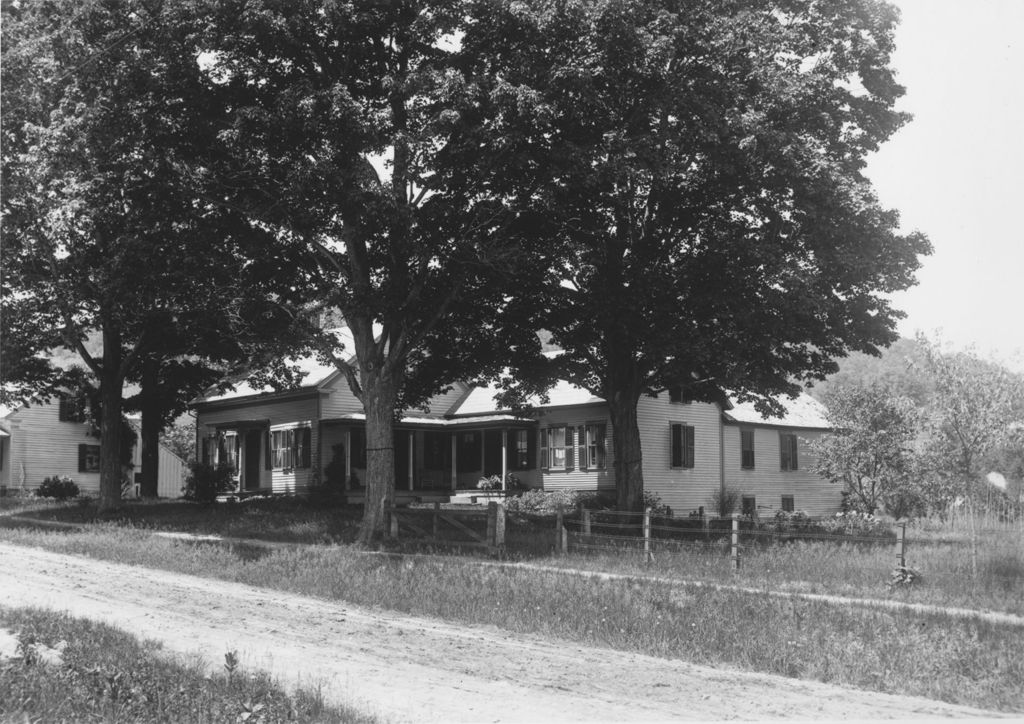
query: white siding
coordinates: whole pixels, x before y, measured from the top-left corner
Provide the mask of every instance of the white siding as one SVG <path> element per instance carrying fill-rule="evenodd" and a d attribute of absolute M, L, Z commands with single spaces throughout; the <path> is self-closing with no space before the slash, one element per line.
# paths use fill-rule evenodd
<path fill-rule="evenodd" d="M 803 511 L 813 516 L 829 515 L 839 510 L 841 499 L 841 487 L 826 480 L 814 473 L 816 459 L 808 444 L 821 436 L 821 431 L 772 428 L 730 424 L 724 427 L 724 443 L 725 485 L 745 495 L 755 496 L 761 518 L 769 517 L 782 507 L 782 495 L 793 495 L 794 509 Z M 798 470 L 782 471 L 780 461 L 780 432 L 796 433 L 798 441 Z M 740 455 L 740 429 L 752 429 L 754 433 L 754 447 L 755 465 L 754 469 L 742 469 Z"/>
<path fill-rule="evenodd" d="M 660 497 L 662 503 L 670 506 L 676 516 L 684 516 L 702 506 L 710 510 L 712 497 L 720 487 L 721 473 L 720 456 L 721 412 L 717 404 L 701 403 L 670 403 L 668 392 L 663 392 L 656 397 L 642 396 L 637 410 L 642 448 L 644 485 L 645 491 Z M 672 469 L 671 464 L 670 426 L 673 422 L 694 426 L 694 466 L 690 468 Z"/>
<path fill-rule="evenodd" d="M 538 422 L 538 436 L 543 435 L 545 428 L 561 426 L 573 426 L 574 446 L 573 469 L 565 470 L 540 471 L 544 490 L 555 490 L 570 489 L 582 491 L 615 491 L 614 470 L 613 432 L 606 405 L 601 404 L 558 409 L 544 412 Z M 604 423 L 606 427 L 606 464 L 603 470 L 589 470 L 581 468 L 580 461 L 585 443 L 579 439 L 579 428 L 589 423 Z M 539 458 L 541 447 L 540 438 L 538 438 L 537 449 Z"/>
<path fill-rule="evenodd" d="M 158 459 L 158 478 L 157 495 L 161 498 L 178 498 L 182 496 L 182 490 L 188 470 L 186 462 L 161 444 L 159 448 Z M 132 474 L 138 474 L 141 470 L 141 431 L 137 424 L 133 423 L 137 438 L 137 443 L 133 449 L 132 461 L 134 466 Z M 133 488 L 129 495 L 135 493 Z"/>
<path fill-rule="evenodd" d="M 337 375 L 326 385 L 321 389 L 321 418 L 326 419 L 336 418 L 347 414 L 364 412 L 363 405 L 352 393 L 347 380 L 344 375 Z"/>
<path fill-rule="evenodd" d="M 99 445 L 99 439 L 92 435 L 92 425 L 85 423 L 63 422 L 59 421 L 59 405 L 56 400 L 50 403 L 19 409 L 7 418 L 10 424 L 10 436 L 8 443 L 9 460 L 5 460 L 5 467 L 9 470 L 9 487 L 33 490 L 39 486 L 45 478 L 57 475 L 69 477 L 76 483 L 83 494 L 99 495 L 100 473 L 86 473 L 78 471 L 78 448 L 80 444 Z"/>
<path fill-rule="evenodd" d="M 311 468 L 286 472 L 279 470 L 267 470 L 265 462 L 267 441 L 265 434 L 261 442 L 260 489 L 271 492 L 293 494 L 306 492 L 310 486 L 313 478 L 312 472 L 318 468 L 318 401 L 315 395 L 296 399 L 253 401 L 247 404 L 197 409 L 197 427 L 201 438 L 220 425 L 242 420 L 269 420 L 269 426 L 278 426 L 292 424 L 308 424 L 311 428 Z"/>

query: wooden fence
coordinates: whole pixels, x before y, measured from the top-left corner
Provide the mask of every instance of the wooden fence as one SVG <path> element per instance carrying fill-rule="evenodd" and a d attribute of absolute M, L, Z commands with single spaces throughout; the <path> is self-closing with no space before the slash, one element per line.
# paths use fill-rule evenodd
<path fill-rule="evenodd" d="M 385 508 L 389 538 L 398 539 L 409 536 L 418 539 L 425 539 L 436 544 L 464 547 L 476 547 L 485 549 L 494 555 L 505 548 L 506 513 L 504 506 L 492 501 L 488 504 L 486 512 L 468 511 L 457 511 L 441 508 L 439 503 L 435 503 L 432 508 L 413 508 L 397 507 Z"/>

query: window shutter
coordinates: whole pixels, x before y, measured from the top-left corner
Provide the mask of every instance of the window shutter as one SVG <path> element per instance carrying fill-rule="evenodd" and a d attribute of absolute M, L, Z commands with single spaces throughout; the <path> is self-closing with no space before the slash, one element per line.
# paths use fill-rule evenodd
<path fill-rule="evenodd" d="M 69 421 L 70 417 L 69 412 L 69 402 L 67 398 L 62 395 L 59 399 L 59 409 L 58 413 L 59 421 L 66 422 L 64 421 Z M 80 471 L 82 470 L 82 466 L 80 464 Z"/>
<path fill-rule="evenodd" d="M 683 467 L 682 434 L 682 426 L 678 424 L 670 424 L 670 467 L 675 468 Z"/>
<path fill-rule="evenodd" d="M 269 429 L 265 431 L 264 440 L 264 465 L 266 470 L 272 470 L 271 437 L 271 433 Z"/>
<path fill-rule="evenodd" d="M 540 458 L 539 465 L 542 470 L 546 470 L 549 469 L 549 451 L 547 442 L 548 438 L 548 433 L 547 429 L 539 429 L 540 445 Z"/>
<path fill-rule="evenodd" d="M 575 463 L 574 454 L 575 450 L 574 437 L 574 428 L 571 426 L 565 426 L 565 442 L 566 464 L 566 471 L 574 469 Z"/>
<path fill-rule="evenodd" d="M 577 434 L 578 464 L 580 471 L 589 469 L 589 452 L 587 447 L 588 443 L 585 426 L 577 426 Z"/>
<path fill-rule="evenodd" d="M 87 465 L 86 460 L 88 452 L 88 445 L 84 444 L 79 444 L 78 449 L 78 468 L 79 472 L 87 472 Z"/>
<path fill-rule="evenodd" d="M 527 431 L 526 435 L 527 441 L 527 463 L 525 469 L 530 470 L 535 469 L 537 460 L 537 436 Z"/>
<path fill-rule="evenodd" d="M 791 444 L 790 458 L 791 462 L 791 470 L 798 470 L 798 455 L 797 436 L 794 434 L 790 436 Z"/>
<path fill-rule="evenodd" d="M 684 467 L 693 468 L 695 464 L 695 428 L 691 426 L 684 426 L 685 438 L 685 448 Z"/>

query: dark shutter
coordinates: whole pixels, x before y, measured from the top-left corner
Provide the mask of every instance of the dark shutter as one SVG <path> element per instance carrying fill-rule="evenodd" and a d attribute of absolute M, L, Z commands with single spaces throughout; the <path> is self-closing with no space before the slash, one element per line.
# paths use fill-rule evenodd
<path fill-rule="evenodd" d="M 70 420 L 69 406 L 69 402 L 68 398 L 61 396 L 59 400 L 59 421 L 65 422 Z M 82 466 L 80 463 L 80 471 L 82 471 Z"/>
<path fill-rule="evenodd" d="M 587 470 L 589 467 L 589 452 L 585 426 L 577 426 L 577 446 L 579 450 L 578 454 L 579 466 L 580 470 Z"/>
<path fill-rule="evenodd" d="M 565 426 L 565 445 L 566 471 L 574 469 L 575 465 L 575 459 L 574 428 L 571 426 Z"/>
<path fill-rule="evenodd" d="M 265 431 L 264 440 L 264 464 L 266 470 L 272 470 L 271 431 L 270 433 L 269 429 Z"/>
<path fill-rule="evenodd" d="M 525 469 L 530 470 L 535 469 L 537 461 L 537 436 L 534 431 L 529 429 L 526 431 L 527 447 L 527 463 Z"/>
<path fill-rule="evenodd" d="M 695 428 L 691 426 L 684 426 L 683 429 L 685 433 L 685 440 L 684 467 L 693 468 L 695 464 Z"/>
<path fill-rule="evenodd" d="M 87 459 L 89 446 L 85 444 L 79 444 L 78 449 L 78 472 L 87 472 Z"/>
<path fill-rule="evenodd" d="M 670 466 L 673 468 L 679 468 L 683 467 L 683 449 L 682 430 L 683 426 L 679 424 L 670 424 Z"/>
<path fill-rule="evenodd" d="M 538 431 L 540 438 L 540 444 L 539 448 L 540 452 L 540 458 L 539 465 L 542 470 L 548 470 L 550 455 L 548 445 L 548 429 L 542 429 Z"/>
<path fill-rule="evenodd" d="M 669 396 L 670 402 L 679 403 L 683 401 L 683 395 L 681 386 L 676 385 L 669 387 Z"/>
<path fill-rule="evenodd" d="M 797 436 L 794 434 L 790 435 L 791 445 L 790 460 L 791 458 L 791 470 L 798 470 L 798 453 Z"/>

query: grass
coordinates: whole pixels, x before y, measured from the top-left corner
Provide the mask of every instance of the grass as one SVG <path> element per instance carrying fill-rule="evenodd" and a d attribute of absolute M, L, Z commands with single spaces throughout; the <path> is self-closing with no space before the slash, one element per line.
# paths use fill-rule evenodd
<path fill-rule="evenodd" d="M 317 691 L 299 690 L 290 695 L 265 674 L 241 670 L 226 657 L 224 670 L 209 672 L 204 665 L 167 656 L 154 641 L 141 641 L 126 633 L 106 625 L 42 610 L 0 608 L 0 626 L 15 631 L 23 644 L 38 643 L 53 647 L 66 640 L 62 663 L 49 665 L 26 658 L 0 663 L 0 721 L 64 721 L 87 722 L 128 721 L 165 722 L 200 722 L 221 721 L 374 722 L 373 718 L 350 709 L 328 706 Z"/>
<path fill-rule="evenodd" d="M 106 525 L 77 533 L 0 530 L 0 538 L 50 549 L 222 579 L 466 623 L 496 625 L 518 634 L 532 634 L 708 664 L 717 664 L 892 693 L 917 695 L 990 709 L 1024 712 L 1024 628 L 908 611 L 882 612 L 804 601 L 648 581 L 602 581 L 507 567 L 482 567 L 457 556 L 412 557 L 369 555 L 343 545 L 276 550 L 253 556 L 225 546 L 198 545 L 153 537 L 146 531 Z"/>

